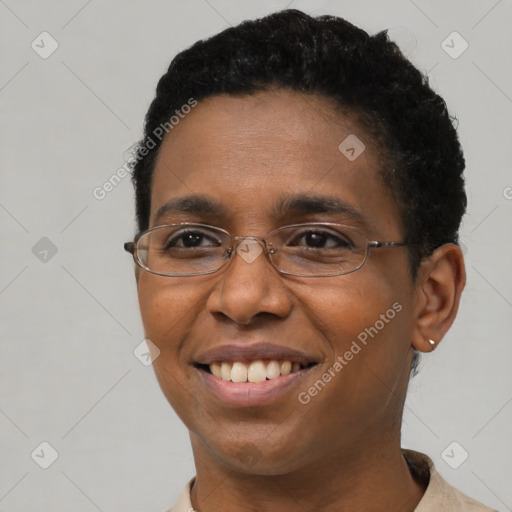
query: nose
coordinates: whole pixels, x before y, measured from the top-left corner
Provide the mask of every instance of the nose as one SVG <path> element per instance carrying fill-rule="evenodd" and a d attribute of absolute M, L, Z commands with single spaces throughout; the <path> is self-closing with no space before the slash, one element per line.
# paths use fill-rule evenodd
<path fill-rule="evenodd" d="M 246 325 L 250 324 L 257 315 L 261 316 L 265 313 L 276 317 L 283 318 L 290 314 L 292 303 L 288 290 L 281 276 L 266 256 L 266 247 L 263 239 L 254 237 L 238 237 L 234 242 L 234 250 L 229 263 L 223 271 L 219 280 L 211 292 L 207 302 L 207 308 L 212 315 L 221 315 L 229 318 L 236 323 Z"/>
<path fill-rule="evenodd" d="M 266 248 L 263 240 L 255 237 L 237 237 L 237 240 L 235 244 L 235 251 L 246 263 L 251 264 L 263 254 L 264 255 Z"/>

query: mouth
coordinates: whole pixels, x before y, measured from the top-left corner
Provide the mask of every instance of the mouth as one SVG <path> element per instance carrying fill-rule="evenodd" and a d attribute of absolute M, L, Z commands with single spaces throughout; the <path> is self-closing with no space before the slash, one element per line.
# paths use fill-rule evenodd
<path fill-rule="evenodd" d="M 261 405 L 277 399 L 298 385 L 314 367 L 319 364 L 319 358 L 305 354 L 296 350 L 268 344 L 236 344 L 219 347 L 210 350 L 197 358 L 193 365 L 207 389 L 224 405 L 231 405 L 241 407 Z"/>
<path fill-rule="evenodd" d="M 219 379 L 226 382 L 241 383 L 258 383 L 276 379 L 294 373 L 299 372 L 318 364 L 314 362 L 304 363 L 288 360 L 275 360 L 277 359 L 265 360 L 260 359 L 251 362 L 233 361 L 217 361 L 210 364 L 195 364 L 196 368 L 208 373 Z"/>

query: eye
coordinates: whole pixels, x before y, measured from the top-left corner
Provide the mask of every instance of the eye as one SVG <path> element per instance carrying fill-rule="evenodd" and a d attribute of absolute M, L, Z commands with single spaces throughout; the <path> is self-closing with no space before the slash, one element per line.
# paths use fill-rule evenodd
<path fill-rule="evenodd" d="M 313 249 L 353 249 L 353 244 L 348 236 L 340 232 L 332 232 L 320 229 L 310 228 L 299 233 L 294 234 L 292 239 L 288 242 L 287 246 L 300 246 Z"/>
<path fill-rule="evenodd" d="M 217 247 L 222 245 L 222 241 L 214 233 L 205 231 L 204 232 L 196 229 L 188 229 L 184 230 L 181 230 L 172 234 L 166 241 L 164 247 L 167 251 L 172 248 L 186 249 L 212 247 Z"/>

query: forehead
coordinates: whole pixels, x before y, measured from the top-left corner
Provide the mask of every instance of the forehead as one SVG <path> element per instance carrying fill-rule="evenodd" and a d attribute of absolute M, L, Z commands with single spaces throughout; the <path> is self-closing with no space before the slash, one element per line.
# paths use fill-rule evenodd
<path fill-rule="evenodd" d="M 198 195 L 206 196 L 218 203 L 217 212 L 210 211 L 213 219 L 218 212 L 218 220 L 255 224 L 264 219 L 270 222 L 279 214 L 286 216 L 282 206 L 293 204 L 292 196 L 321 198 L 344 204 L 372 227 L 397 226 L 398 222 L 398 208 L 379 175 L 381 165 L 378 148 L 352 117 L 341 114 L 331 102 L 319 97 L 280 90 L 241 96 L 222 95 L 209 98 L 201 102 L 172 129 L 163 141 L 154 171 L 151 201 L 151 225 L 155 224 L 157 212 L 167 203 L 176 203 L 176 199 Z"/>

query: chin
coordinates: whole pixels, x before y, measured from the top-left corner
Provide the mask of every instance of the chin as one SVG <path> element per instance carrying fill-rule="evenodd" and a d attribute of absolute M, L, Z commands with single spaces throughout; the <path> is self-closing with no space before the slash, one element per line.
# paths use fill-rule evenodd
<path fill-rule="evenodd" d="M 274 476 L 289 473 L 304 465 L 308 456 L 315 452 L 308 448 L 302 438 L 302 446 L 297 446 L 296 440 L 292 446 L 291 442 L 298 439 L 297 434 L 272 437 L 272 429 L 267 435 L 260 436 L 235 433 L 231 436 L 227 435 L 221 439 L 201 438 L 195 434 L 191 434 L 192 445 L 196 461 L 201 460 L 205 457 L 214 459 L 216 463 L 229 468 L 230 470 L 251 475 L 263 475 Z M 273 429 L 281 427 L 273 425 Z"/>

